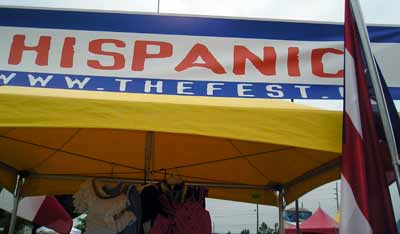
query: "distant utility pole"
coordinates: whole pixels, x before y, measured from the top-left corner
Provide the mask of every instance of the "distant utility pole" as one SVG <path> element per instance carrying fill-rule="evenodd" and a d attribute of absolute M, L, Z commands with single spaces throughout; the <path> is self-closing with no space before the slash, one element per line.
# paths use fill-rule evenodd
<path fill-rule="evenodd" d="M 296 199 L 295 202 L 296 219 L 296 234 L 300 234 L 299 218 L 299 208 L 298 199 Z"/>
<path fill-rule="evenodd" d="M 335 195 L 336 202 L 337 208 L 337 212 L 339 209 L 339 197 L 338 186 L 338 182 L 336 182 L 335 191 L 334 195 Z"/>

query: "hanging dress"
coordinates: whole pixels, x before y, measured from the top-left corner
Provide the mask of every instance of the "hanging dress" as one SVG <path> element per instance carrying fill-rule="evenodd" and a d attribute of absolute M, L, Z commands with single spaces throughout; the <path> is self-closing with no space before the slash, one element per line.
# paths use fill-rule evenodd
<path fill-rule="evenodd" d="M 150 234 L 211 234 L 212 232 L 211 219 L 208 211 L 204 207 L 204 202 L 205 196 L 195 199 L 185 200 L 186 191 L 181 191 L 181 193 L 177 193 L 176 191 L 168 191 L 160 197 L 160 201 L 163 207 L 162 212 L 157 217 L 149 233 Z"/>

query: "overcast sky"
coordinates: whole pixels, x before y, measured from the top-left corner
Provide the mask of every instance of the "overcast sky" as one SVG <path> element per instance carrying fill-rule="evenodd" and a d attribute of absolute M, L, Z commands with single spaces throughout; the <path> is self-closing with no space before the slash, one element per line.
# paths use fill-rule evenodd
<path fill-rule="evenodd" d="M 243 0 L 160 0 L 160 13 L 196 14 L 241 17 L 287 19 L 326 21 L 331 21 L 342 22 L 344 13 L 343 6 L 343 0 Z M 153 12 L 157 12 L 158 4 L 158 0 L 90 0 L 86 1 L 78 0 L 69 0 L 65 1 L 53 0 L 0 0 L 0 4 L 5 5 L 33 6 L 40 7 L 52 7 L 82 9 L 112 10 L 119 11 Z M 385 24 L 400 24 L 400 18 L 398 15 L 398 9 L 400 9 L 400 1 L 396 0 L 360 0 L 362 6 L 365 13 L 366 21 L 370 23 Z"/>
<path fill-rule="evenodd" d="M 158 9 L 161 14 L 185 14 L 259 18 L 274 19 L 308 20 L 319 21 L 342 22 L 344 14 L 343 5 L 343 0 L 217 0 L 163 0 L 159 2 L 155 0 L 71 0 L 64 1 L 56 0 L 0 0 L 0 5 L 47 7 L 78 9 L 105 10 L 157 13 Z M 237 232 L 245 228 L 250 229 L 254 234 L 256 223 L 256 205 L 208 199 L 208 206 L 217 232 L 224 233 L 228 231 Z M 367 23 L 382 24 L 395 24 L 400 25 L 400 18 L 399 14 L 400 0 L 360 0 L 363 8 L 365 18 Z M 334 193 L 335 181 L 319 188 L 300 198 L 300 204 L 303 203 L 305 207 L 313 211 L 320 206 L 332 216 L 336 215 L 336 205 Z M 265 221 L 270 225 L 278 221 L 276 208 L 264 206 L 260 206 L 260 222 Z M 302 103 L 328 109 L 341 110 L 342 104 L 338 101 L 323 102 L 317 101 L 302 101 Z M 399 217 L 400 203 L 397 196 L 394 203 L 397 217 Z"/>

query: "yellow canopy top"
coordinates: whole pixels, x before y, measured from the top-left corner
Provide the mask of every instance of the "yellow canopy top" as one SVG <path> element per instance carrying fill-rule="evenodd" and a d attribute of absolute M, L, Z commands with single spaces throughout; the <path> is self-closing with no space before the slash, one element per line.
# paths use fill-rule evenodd
<path fill-rule="evenodd" d="M 285 188 L 286 201 L 291 201 L 313 188 L 338 178 L 341 147 L 342 116 L 340 112 L 319 110 L 284 101 L 273 100 L 221 98 L 133 94 L 13 87 L 1 86 L 0 91 L 0 184 L 12 190 L 17 172 L 26 171 L 30 173 L 23 188 L 23 195 L 54 194 L 70 194 L 75 192 L 85 176 L 143 180 L 146 154 L 151 156 L 151 179 L 162 180 L 166 174 L 178 174 L 185 182 L 213 184 L 209 192 L 209 197 L 265 204 L 276 205 L 274 189 Z"/>

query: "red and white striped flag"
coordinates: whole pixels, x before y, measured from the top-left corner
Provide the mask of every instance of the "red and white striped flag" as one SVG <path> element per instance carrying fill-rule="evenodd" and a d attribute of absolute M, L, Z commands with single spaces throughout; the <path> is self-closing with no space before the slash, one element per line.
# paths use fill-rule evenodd
<path fill-rule="evenodd" d="M 72 228 L 73 220 L 67 212 L 56 199 L 55 197 L 51 196 L 35 196 L 33 197 L 26 197 L 21 200 L 18 207 L 17 216 L 23 218 L 36 224 L 42 226 L 52 229 L 57 232 L 63 234 L 69 234 Z M 5 206 L 4 203 L 8 200 L 10 204 L 12 203 L 9 199 L 4 199 L 4 197 L 8 197 L 12 198 L 12 194 L 11 196 L 6 196 L 2 195 L 3 200 L 0 204 L 0 208 L 1 208 L 11 213 L 12 211 L 12 206 Z"/>
<path fill-rule="evenodd" d="M 341 211 L 340 234 L 395 234 L 396 230 L 390 195 L 386 181 L 383 160 L 379 151 L 376 127 L 372 110 L 370 97 L 367 84 L 361 48 L 355 22 L 351 12 L 349 0 L 346 0 L 345 11 L 345 100 L 344 121 L 342 170 Z"/>
<path fill-rule="evenodd" d="M 47 227 L 54 230 L 59 233 L 64 234 L 69 234 L 72 228 L 73 221 L 70 216 L 57 200 L 54 196 L 36 196 L 34 197 L 27 197 L 22 199 L 19 205 L 17 215 L 30 221 L 36 224 Z"/>

